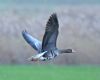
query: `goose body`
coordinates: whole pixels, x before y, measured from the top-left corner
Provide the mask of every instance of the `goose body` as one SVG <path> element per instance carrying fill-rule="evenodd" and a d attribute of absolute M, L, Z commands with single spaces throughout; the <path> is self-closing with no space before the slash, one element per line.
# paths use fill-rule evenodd
<path fill-rule="evenodd" d="M 30 35 L 26 30 L 22 31 L 22 34 L 27 43 L 31 45 L 38 53 L 36 56 L 32 56 L 28 59 L 30 60 L 33 61 L 39 61 L 37 60 L 43 61 L 50 60 L 54 58 L 60 54 L 63 53 L 72 53 L 73 52 L 72 49 L 69 49 L 59 50 L 56 46 L 57 39 L 59 31 L 58 32 L 59 27 L 58 18 L 57 20 L 57 16 L 54 12 L 54 14 L 52 14 L 47 22 L 44 36 L 43 37 L 43 41 L 40 41 Z"/>

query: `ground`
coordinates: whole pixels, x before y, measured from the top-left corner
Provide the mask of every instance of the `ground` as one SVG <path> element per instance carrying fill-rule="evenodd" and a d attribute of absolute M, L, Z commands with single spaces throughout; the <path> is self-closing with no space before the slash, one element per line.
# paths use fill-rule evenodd
<path fill-rule="evenodd" d="M 47 66 L 41 65 L 22 65 L 18 66 L 14 65 L 11 66 L 10 64 L 9 66 L 7 65 L 3 66 L 5 65 L 1 66 L 0 67 L 0 80 L 99 80 L 100 78 L 100 68 L 97 66 L 62 66 L 46 65 Z"/>

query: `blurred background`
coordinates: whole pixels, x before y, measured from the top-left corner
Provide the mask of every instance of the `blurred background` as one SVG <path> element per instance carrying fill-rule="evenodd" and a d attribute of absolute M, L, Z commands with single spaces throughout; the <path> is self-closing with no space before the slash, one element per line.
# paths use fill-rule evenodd
<path fill-rule="evenodd" d="M 52 13 L 57 13 L 58 18 L 60 27 L 59 28 L 59 34 L 57 42 L 57 46 L 62 49 L 65 48 L 71 48 L 78 52 L 77 53 L 71 54 L 64 54 L 55 58 L 54 60 L 45 62 L 38 62 L 34 64 L 50 64 L 69 65 L 78 65 L 91 64 L 96 65 L 100 64 L 100 1 L 98 0 L 0 0 L 0 64 L 33 64 L 35 63 L 27 61 L 27 57 L 28 58 L 31 56 L 36 54 L 36 51 L 29 46 L 25 41 L 22 36 L 21 32 L 26 29 L 32 36 L 41 40 L 44 34 L 45 28 L 46 23 L 49 17 Z"/>

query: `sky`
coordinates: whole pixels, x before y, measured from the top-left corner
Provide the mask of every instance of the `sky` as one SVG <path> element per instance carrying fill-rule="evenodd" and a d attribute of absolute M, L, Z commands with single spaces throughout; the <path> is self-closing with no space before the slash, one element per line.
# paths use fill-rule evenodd
<path fill-rule="evenodd" d="M 91 5 L 91 4 L 93 5 L 97 4 L 95 5 L 100 4 L 100 0 L 0 0 L 0 9 L 9 8 L 16 6 L 14 7 L 31 7 L 29 6 L 33 7 L 37 7 L 46 6 L 50 7 L 52 6 L 56 6 L 59 5 L 57 6 L 62 5 L 85 5 L 83 4 L 88 5 L 86 4 Z"/>
<path fill-rule="evenodd" d="M 17 4 L 96 4 L 100 3 L 100 0 L 0 0 L 1 5 L 2 3 L 4 4 L 7 3 L 5 4 L 9 3 L 8 4 L 12 3 Z"/>

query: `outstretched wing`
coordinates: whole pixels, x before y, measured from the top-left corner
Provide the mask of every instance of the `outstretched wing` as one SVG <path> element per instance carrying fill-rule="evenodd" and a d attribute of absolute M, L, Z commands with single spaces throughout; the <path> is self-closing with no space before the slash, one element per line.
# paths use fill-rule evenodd
<path fill-rule="evenodd" d="M 38 40 L 34 38 L 28 33 L 26 32 L 28 31 L 22 31 L 22 34 L 27 43 L 31 45 L 33 48 L 39 52 L 41 51 L 42 44 L 41 41 Z"/>
<path fill-rule="evenodd" d="M 59 26 L 57 16 L 55 13 L 51 15 L 46 25 L 45 33 L 43 38 L 42 47 L 42 51 L 44 51 L 51 48 L 56 48 L 56 42 L 58 34 L 58 30 Z"/>

